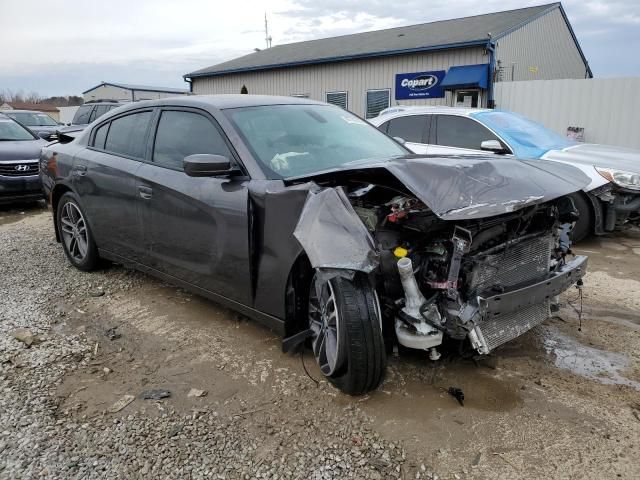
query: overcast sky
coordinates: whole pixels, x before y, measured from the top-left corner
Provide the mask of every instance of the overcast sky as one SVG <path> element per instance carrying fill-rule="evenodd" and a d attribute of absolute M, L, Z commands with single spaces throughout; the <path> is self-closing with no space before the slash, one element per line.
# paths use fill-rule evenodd
<path fill-rule="evenodd" d="M 393 2 L 388 0 L 273 0 L 265 1 L 243 0 L 234 1 L 202 0 L 112 0 L 106 1 L 58 0 L 54 2 L 31 0 L 0 0 L 2 50 L 0 54 L 0 89 L 35 91 L 43 95 L 75 95 L 103 81 L 178 87 L 185 87 L 182 74 L 252 52 L 254 47 L 264 48 L 264 11 L 268 14 L 270 31 L 274 45 L 296 41 L 459 17 L 542 4 L 545 1 L 507 0 L 430 0 L 407 0 Z M 595 76 L 602 77 L 640 75 L 640 0 L 566 0 L 563 4 Z"/>

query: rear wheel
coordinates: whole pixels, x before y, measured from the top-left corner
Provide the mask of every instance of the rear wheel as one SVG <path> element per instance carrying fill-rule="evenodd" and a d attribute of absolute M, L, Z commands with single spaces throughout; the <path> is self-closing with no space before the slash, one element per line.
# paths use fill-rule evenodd
<path fill-rule="evenodd" d="M 376 294 L 365 275 L 356 273 L 353 280 L 340 277 L 325 280 L 316 275 L 311 283 L 311 289 L 309 297 L 309 324 L 313 333 L 312 342 L 313 352 L 321 371 L 330 382 L 343 392 L 352 395 L 360 395 L 377 388 L 383 379 L 386 368 L 386 356 L 382 334 L 380 311 Z"/>
<path fill-rule="evenodd" d="M 99 263 L 99 258 L 97 248 L 93 239 L 91 231 L 84 214 L 79 205 L 76 195 L 70 192 L 66 192 L 60 199 L 57 208 L 56 219 L 64 251 L 70 263 L 80 270 L 89 271 L 96 269 Z"/>
<path fill-rule="evenodd" d="M 581 193 L 577 192 L 568 196 L 573 200 L 575 206 L 579 213 L 579 217 L 570 235 L 572 242 L 576 243 L 583 240 L 592 234 L 594 227 L 594 215 L 587 199 Z"/>

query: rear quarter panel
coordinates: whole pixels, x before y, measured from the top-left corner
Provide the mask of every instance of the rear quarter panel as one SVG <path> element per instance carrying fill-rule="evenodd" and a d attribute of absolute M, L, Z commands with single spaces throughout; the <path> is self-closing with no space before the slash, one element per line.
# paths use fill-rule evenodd
<path fill-rule="evenodd" d="M 72 142 L 67 144 L 53 143 L 46 146 L 41 150 L 40 161 L 40 176 L 44 190 L 50 204 L 51 203 L 53 191 L 62 184 L 71 189 L 72 171 L 75 156 L 85 147 Z"/>

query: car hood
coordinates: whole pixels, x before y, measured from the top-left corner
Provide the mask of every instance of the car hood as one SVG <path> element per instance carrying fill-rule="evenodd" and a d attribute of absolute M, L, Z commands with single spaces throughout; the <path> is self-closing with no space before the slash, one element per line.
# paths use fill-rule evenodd
<path fill-rule="evenodd" d="M 41 148 L 48 143 L 43 140 L 37 140 L 18 141 L 0 141 L 0 162 L 3 161 L 26 160 L 39 159 Z"/>
<path fill-rule="evenodd" d="M 438 157 L 413 155 L 380 162 L 353 165 L 330 171 L 299 177 L 294 180 L 320 177 L 325 178 L 351 171 L 363 173 L 375 169 L 383 169 L 389 172 L 438 216 L 444 220 L 460 220 L 489 217 L 515 211 L 527 206 L 546 202 L 579 190 L 589 184 L 590 180 L 584 173 L 569 165 L 541 160 L 515 161 L 511 158 L 491 156 L 456 156 Z M 355 174 L 354 179 L 362 179 L 362 175 Z"/>
<path fill-rule="evenodd" d="M 61 127 L 59 126 L 28 126 L 27 128 L 36 133 L 41 132 L 54 133 Z"/>
<path fill-rule="evenodd" d="M 595 166 L 623 170 L 633 172 L 640 172 L 640 150 L 636 150 L 627 148 L 596 144 L 580 144 L 561 150 L 552 150 L 546 153 L 543 157 L 544 159 L 558 161 L 574 163 L 586 166 Z"/>

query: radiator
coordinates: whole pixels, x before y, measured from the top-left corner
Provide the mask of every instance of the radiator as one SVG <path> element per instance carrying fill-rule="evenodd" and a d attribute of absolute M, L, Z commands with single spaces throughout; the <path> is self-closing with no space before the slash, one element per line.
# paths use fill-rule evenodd
<path fill-rule="evenodd" d="M 549 301 L 526 307 L 517 311 L 483 320 L 478 326 L 490 351 L 505 343 L 510 341 L 525 333 L 534 327 L 539 325 L 549 317 Z"/>
<path fill-rule="evenodd" d="M 549 273 L 551 255 L 554 244 L 554 239 L 552 235 L 524 237 L 514 243 L 503 244 L 471 257 L 475 264 L 471 272 L 469 283 L 469 291 L 479 294 L 491 290 L 495 293 L 495 287 L 502 287 L 507 288 L 537 282 L 547 277 Z M 549 317 L 549 300 L 541 303 L 525 307 L 516 311 L 483 319 L 478 326 L 490 351 L 523 334 L 541 323 Z"/>
<path fill-rule="evenodd" d="M 553 235 L 531 236 L 515 241 L 505 243 L 484 252 L 475 255 L 469 258 L 474 264 L 468 283 L 468 291 L 480 294 L 495 287 L 509 287 L 536 281 L 544 278 L 549 273 L 551 253 L 553 246 Z"/>

